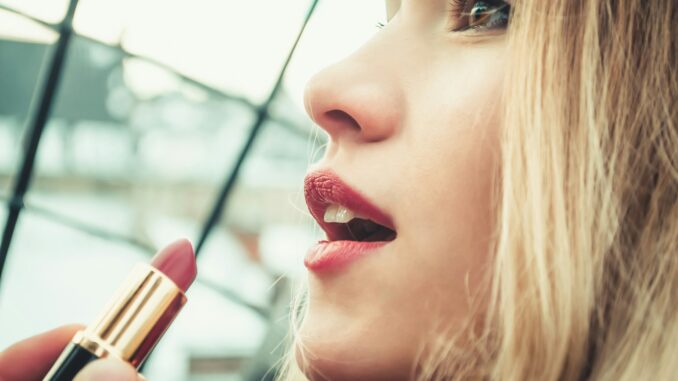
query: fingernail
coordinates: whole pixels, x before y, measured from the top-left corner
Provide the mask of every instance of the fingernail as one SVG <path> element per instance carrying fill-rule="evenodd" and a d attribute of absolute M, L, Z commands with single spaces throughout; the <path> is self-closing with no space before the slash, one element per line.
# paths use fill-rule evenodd
<path fill-rule="evenodd" d="M 101 359 L 93 362 L 85 367 L 76 377 L 73 381 L 136 381 L 138 380 L 136 371 L 128 364 L 115 359 Z"/>

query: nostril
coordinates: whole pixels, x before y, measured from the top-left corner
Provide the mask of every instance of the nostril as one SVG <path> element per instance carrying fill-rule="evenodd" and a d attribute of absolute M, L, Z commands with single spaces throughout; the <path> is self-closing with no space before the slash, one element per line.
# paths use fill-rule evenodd
<path fill-rule="evenodd" d="M 361 128 L 357 121 L 351 116 L 347 113 L 341 110 L 336 109 L 326 112 L 325 115 L 326 117 L 331 124 L 341 127 L 350 127 L 358 131 L 361 129 Z"/>
<path fill-rule="evenodd" d="M 323 114 L 323 118 L 325 123 L 321 125 L 325 130 L 336 138 L 343 134 L 355 136 L 359 136 L 362 141 L 367 142 L 378 142 L 388 137 L 389 133 L 389 129 L 384 129 L 376 124 L 370 125 L 370 118 L 364 115 L 364 120 L 354 118 L 352 115 L 339 109 L 334 109 Z"/>

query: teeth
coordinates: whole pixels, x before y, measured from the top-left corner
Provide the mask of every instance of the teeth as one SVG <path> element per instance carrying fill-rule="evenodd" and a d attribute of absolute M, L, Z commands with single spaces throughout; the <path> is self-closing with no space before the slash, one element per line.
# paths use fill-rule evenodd
<path fill-rule="evenodd" d="M 352 211 L 345 207 L 337 204 L 331 204 L 326 210 L 324 216 L 324 222 L 329 223 L 347 223 L 357 216 L 353 211 Z"/>

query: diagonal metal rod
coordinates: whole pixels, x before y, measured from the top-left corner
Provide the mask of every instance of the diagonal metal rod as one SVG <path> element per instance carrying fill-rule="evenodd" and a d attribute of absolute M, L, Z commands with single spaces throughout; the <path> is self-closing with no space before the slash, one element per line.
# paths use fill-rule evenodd
<path fill-rule="evenodd" d="M 72 22 L 78 0 L 70 0 L 69 6 L 66 15 L 59 27 L 59 36 L 47 67 L 46 79 L 31 107 L 24 143 L 24 152 L 19 170 L 14 183 L 12 195 L 8 203 L 8 213 L 0 245 L 0 282 L 2 279 L 2 274 L 8 254 L 11 242 L 20 213 L 23 207 L 25 195 L 30 185 L 37 151 L 42 134 L 54 103 L 62 72 L 65 59 L 72 36 Z"/>
<path fill-rule="evenodd" d="M 212 210 L 203 227 L 202 232 L 197 242 L 195 249 L 196 256 L 200 253 L 211 231 L 219 221 L 223 213 L 225 205 L 237 180 L 239 174 L 243 163 L 250 151 L 256 138 L 259 134 L 262 128 L 263 124 L 267 119 L 269 115 L 269 109 L 271 104 L 280 90 L 287 68 L 306 27 L 311 17 L 315 10 L 319 0 L 313 0 L 302 25 L 291 48 L 274 85 L 267 99 L 261 106 L 257 108 L 256 118 L 251 127 L 249 135 L 229 175 L 226 179 L 215 202 Z"/>

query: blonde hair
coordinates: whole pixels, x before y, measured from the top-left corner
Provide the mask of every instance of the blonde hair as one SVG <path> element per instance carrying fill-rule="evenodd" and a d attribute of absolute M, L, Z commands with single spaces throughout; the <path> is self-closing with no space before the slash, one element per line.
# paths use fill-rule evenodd
<path fill-rule="evenodd" d="M 419 365 L 416 378 L 430 380 L 468 379 L 511 380 L 668 380 L 678 374 L 678 148 L 677 105 L 678 6 L 674 0 L 574 0 L 516 1 L 513 6 L 508 42 L 511 54 L 504 98 L 505 113 L 497 195 L 499 215 L 494 253 L 494 268 L 488 281 L 490 298 L 481 334 L 474 336 L 471 349 L 452 340 L 433 347 Z"/>

